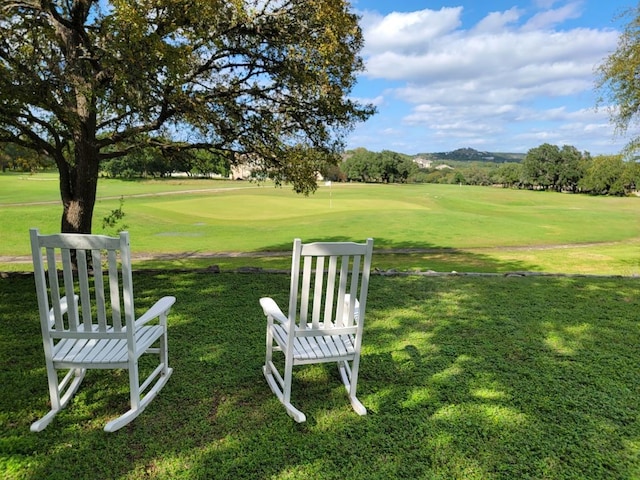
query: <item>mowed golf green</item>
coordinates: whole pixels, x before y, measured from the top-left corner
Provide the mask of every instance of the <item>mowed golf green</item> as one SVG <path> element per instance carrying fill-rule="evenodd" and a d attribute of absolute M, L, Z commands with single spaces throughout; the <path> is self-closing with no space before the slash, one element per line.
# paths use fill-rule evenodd
<path fill-rule="evenodd" d="M 233 181 L 180 179 L 132 182 L 101 178 L 94 218 L 94 233 L 115 233 L 102 228 L 102 219 L 119 206 L 119 198 L 124 197 L 122 225 L 131 232 L 133 252 L 164 254 L 199 254 L 225 252 L 289 251 L 293 237 L 301 237 L 304 241 L 325 240 L 361 240 L 373 236 L 381 268 L 392 268 L 470 271 L 497 271 L 526 270 L 556 272 L 634 275 L 640 272 L 640 198 L 599 197 L 481 187 L 424 184 L 404 185 L 321 184 L 317 192 L 307 197 L 293 193 L 290 188 Z M 46 233 L 59 231 L 61 208 L 55 174 L 32 176 L 0 175 L 0 255 L 29 255 L 28 228 L 35 227 Z"/>

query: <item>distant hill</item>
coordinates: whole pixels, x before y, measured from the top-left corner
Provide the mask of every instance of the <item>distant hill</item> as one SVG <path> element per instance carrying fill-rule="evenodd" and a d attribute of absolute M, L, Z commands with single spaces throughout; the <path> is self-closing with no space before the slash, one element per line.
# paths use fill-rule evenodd
<path fill-rule="evenodd" d="M 522 153 L 509 153 L 480 151 L 470 148 L 462 148 L 449 152 L 427 153 L 416 154 L 416 157 L 422 157 L 434 161 L 443 161 L 482 162 L 504 163 L 507 162 L 521 162 L 526 155 Z"/>

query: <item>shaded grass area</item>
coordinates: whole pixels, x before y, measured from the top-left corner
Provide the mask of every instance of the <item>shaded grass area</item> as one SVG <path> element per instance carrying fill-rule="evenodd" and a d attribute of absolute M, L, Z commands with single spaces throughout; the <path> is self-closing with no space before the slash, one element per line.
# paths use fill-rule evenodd
<path fill-rule="evenodd" d="M 491 273 L 534 272 L 591 275 L 601 275 L 640 276 L 640 244 L 626 242 L 609 245 L 566 246 L 551 248 L 499 248 L 468 250 L 454 249 L 431 249 L 424 251 L 410 249 L 393 253 L 381 249 L 374 248 L 373 268 L 380 271 L 396 270 L 403 272 L 466 272 Z M 210 256 L 200 257 L 197 252 L 165 256 L 159 255 L 153 258 L 135 260 L 134 265 L 139 269 L 152 269 L 185 270 L 218 268 L 223 271 L 229 271 L 247 269 L 282 270 L 288 271 L 290 267 L 290 250 L 273 255 L 257 253 L 247 256 Z M 31 264 L 13 265 L 0 265 L 0 267 L 15 267 L 15 271 L 29 270 Z"/>
<path fill-rule="evenodd" d="M 616 244 L 562 246 L 546 248 L 498 248 L 467 250 L 451 249 L 429 249 L 425 251 L 410 250 L 394 253 L 376 248 L 372 267 L 382 271 L 394 270 L 401 271 L 467 272 L 490 273 L 533 272 L 611 276 L 640 276 L 640 242 L 621 242 Z M 187 252 L 171 254 L 149 254 L 133 259 L 134 268 L 144 270 L 173 270 L 184 271 L 216 268 L 226 272 L 245 269 L 290 270 L 290 245 L 288 250 L 270 254 L 256 252 L 245 255 L 205 254 L 198 252 Z M 23 256 L 18 261 L 0 262 L 0 272 L 29 272 L 33 270 L 31 257 Z"/>
<path fill-rule="evenodd" d="M 269 295 L 286 305 L 288 276 L 276 274 L 136 273 L 134 277 L 138 309 L 146 308 L 159 296 L 170 292 L 179 299 L 169 319 L 170 362 L 175 370 L 167 386 L 138 419 L 116 434 L 104 434 L 101 426 L 127 408 L 126 374 L 90 371 L 74 402 L 42 434 L 29 433 L 29 423 L 46 412 L 48 398 L 33 283 L 29 274 L 0 279 L 0 384 L 0 470 L 7 479 L 75 478 L 240 479 L 274 478 L 363 479 L 414 478 L 441 479 L 627 479 L 640 477 L 640 374 L 638 367 L 640 280 L 631 278 L 479 277 L 372 277 L 358 395 L 370 414 L 360 418 L 352 411 L 335 368 L 325 365 L 297 369 L 292 400 L 308 417 L 307 424 L 295 425 L 270 391 L 260 372 L 264 351 L 264 319 L 257 302 L 260 296 Z"/>

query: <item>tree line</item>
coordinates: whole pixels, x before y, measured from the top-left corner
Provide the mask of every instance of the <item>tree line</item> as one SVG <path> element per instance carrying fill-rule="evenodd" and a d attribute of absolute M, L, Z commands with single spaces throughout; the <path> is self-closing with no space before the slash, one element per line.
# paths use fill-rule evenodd
<path fill-rule="evenodd" d="M 389 182 L 434 183 L 491 186 L 498 185 L 507 188 L 529 189 L 600 195 L 628 195 L 638 190 L 640 183 L 640 164 L 634 160 L 625 160 L 622 155 L 604 155 L 592 156 L 587 152 L 581 152 L 573 146 L 565 145 L 561 147 L 545 143 L 528 151 L 522 162 L 503 163 L 450 161 L 428 168 L 420 168 L 410 156 L 388 151 L 372 152 L 362 148 L 347 152 L 338 172 L 330 180 L 336 180 L 385 183 Z"/>
<path fill-rule="evenodd" d="M 150 147 L 134 149 L 124 156 L 103 161 L 100 165 L 100 175 L 105 177 L 129 179 L 136 178 L 158 178 L 167 177 L 177 173 L 197 177 L 206 177 L 217 176 L 228 177 L 230 173 L 231 163 L 225 155 L 203 150 L 177 151 Z M 54 169 L 55 163 L 52 157 L 12 144 L 0 145 L 0 169 L 4 171 L 29 172 L 34 173 L 38 171 Z"/>
<path fill-rule="evenodd" d="M 344 159 L 339 168 L 340 173 L 338 178 L 330 178 L 334 180 L 356 181 L 365 182 L 396 183 L 405 183 L 418 172 L 418 167 L 409 156 L 395 152 L 386 150 L 377 153 L 368 151 L 364 147 L 345 153 Z"/>
<path fill-rule="evenodd" d="M 387 150 L 375 153 L 362 147 L 345 153 L 339 166 L 316 161 L 317 173 L 326 180 L 350 182 L 381 183 L 432 183 L 489 186 L 601 195 L 625 196 L 637 191 L 640 184 L 640 163 L 633 160 L 624 160 L 623 155 L 603 155 L 593 156 L 572 146 L 565 145 L 560 147 L 546 143 L 529 150 L 521 162 L 502 163 L 458 161 L 452 160 L 424 169 L 414 162 L 412 156 Z M 102 175 L 114 178 L 166 177 L 177 173 L 200 177 L 220 176 L 229 178 L 232 162 L 225 155 L 195 150 L 180 152 L 149 147 L 134 150 L 125 156 L 111 159 L 102 163 L 100 169 Z M 2 170 L 35 171 L 53 167 L 53 161 L 47 156 L 10 144 L 0 148 L 0 162 Z"/>

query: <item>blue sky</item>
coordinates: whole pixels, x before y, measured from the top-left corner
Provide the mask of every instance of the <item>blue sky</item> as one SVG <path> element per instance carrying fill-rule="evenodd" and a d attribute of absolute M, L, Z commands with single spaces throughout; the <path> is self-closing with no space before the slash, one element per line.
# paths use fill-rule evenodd
<path fill-rule="evenodd" d="M 444 152 L 467 147 L 482 151 L 523 153 L 544 143 L 570 145 L 593 154 L 618 153 L 629 139 L 615 134 L 607 108 L 596 108 L 594 69 L 614 50 L 624 21 L 617 18 L 619 13 L 637 4 L 634 0 L 494 0 L 482 1 L 352 0 L 352 7 L 361 17 L 365 46 L 362 52 L 366 67 L 352 93 L 353 98 L 376 104 L 379 113 L 357 127 L 347 139 L 347 148 L 363 147 L 376 152 L 386 149 L 409 154 L 425 152 Z"/>

